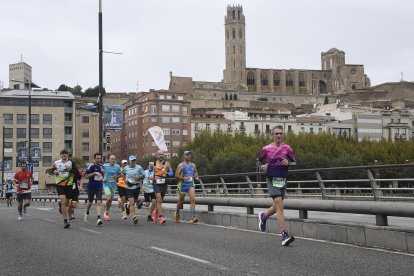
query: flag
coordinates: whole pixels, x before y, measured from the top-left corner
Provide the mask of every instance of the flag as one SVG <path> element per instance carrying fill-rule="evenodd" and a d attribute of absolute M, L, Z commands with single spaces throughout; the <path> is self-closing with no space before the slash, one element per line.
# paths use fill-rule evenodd
<path fill-rule="evenodd" d="M 158 126 L 155 126 L 148 129 L 148 130 L 150 133 L 155 142 L 159 149 L 163 150 L 164 151 L 168 151 L 164 138 L 164 134 L 162 129 Z"/>

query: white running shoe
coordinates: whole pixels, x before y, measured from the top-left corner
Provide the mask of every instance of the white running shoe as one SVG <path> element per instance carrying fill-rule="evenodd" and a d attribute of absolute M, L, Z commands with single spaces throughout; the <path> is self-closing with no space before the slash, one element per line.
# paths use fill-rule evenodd
<path fill-rule="evenodd" d="M 19 221 L 23 219 L 23 218 L 20 214 L 17 219 Z"/>
<path fill-rule="evenodd" d="M 85 211 L 84 218 L 84 222 L 86 222 L 87 224 L 88 220 L 88 213 L 87 215 Z"/>
<path fill-rule="evenodd" d="M 101 219 L 97 219 L 97 225 L 100 226 L 103 224 L 102 220 Z"/>

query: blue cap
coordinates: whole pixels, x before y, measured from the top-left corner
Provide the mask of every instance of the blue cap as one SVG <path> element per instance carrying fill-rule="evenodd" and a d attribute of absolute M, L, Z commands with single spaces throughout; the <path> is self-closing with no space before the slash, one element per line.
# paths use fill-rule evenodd
<path fill-rule="evenodd" d="M 136 160 L 136 156 L 134 155 L 130 155 L 129 158 L 130 161 L 135 160 Z"/>

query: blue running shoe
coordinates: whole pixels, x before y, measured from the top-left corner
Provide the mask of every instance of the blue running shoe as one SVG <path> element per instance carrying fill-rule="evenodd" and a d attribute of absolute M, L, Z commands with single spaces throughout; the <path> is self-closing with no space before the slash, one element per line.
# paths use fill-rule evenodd
<path fill-rule="evenodd" d="M 267 219 L 263 218 L 265 217 L 265 213 L 263 212 L 261 212 L 258 214 L 259 218 L 259 229 L 263 232 L 267 231 L 266 230 L 266 225 Z"/>
<path fill-rule="evenodd" d="M 283 232 L 282 235 L 282 244 L 283 246 L 287 246 L 294 241 L 294 236 L 289 236 L 288 232 Z"/>

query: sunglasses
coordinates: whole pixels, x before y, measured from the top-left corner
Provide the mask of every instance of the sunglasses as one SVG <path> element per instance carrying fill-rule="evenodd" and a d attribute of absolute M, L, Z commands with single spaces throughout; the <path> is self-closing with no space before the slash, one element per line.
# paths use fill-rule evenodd
<path fill-rule="evenodd" d="M 273 135 L 283 135 L 283 133 L 281 132 L 276 132 L 278 133 L 273 133 Z"/>

